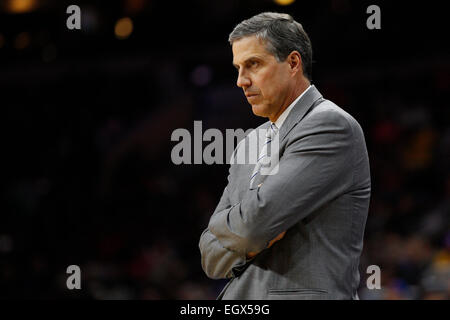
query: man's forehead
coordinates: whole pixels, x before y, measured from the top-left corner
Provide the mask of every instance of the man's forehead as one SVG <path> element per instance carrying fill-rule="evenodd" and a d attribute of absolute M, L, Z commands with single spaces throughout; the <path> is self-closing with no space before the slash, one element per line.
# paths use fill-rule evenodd
<path fill-rule="evenodd" d="M 254 35 L 250 37 L 246 37 L 235 41 L 232 46 L 233 56 L 233 64 L 237 64 L 253 57 L 258 58 L 266 58 L 271 55 L 267 50 L 265 44 L 262 40 L 255 37 Z"/>

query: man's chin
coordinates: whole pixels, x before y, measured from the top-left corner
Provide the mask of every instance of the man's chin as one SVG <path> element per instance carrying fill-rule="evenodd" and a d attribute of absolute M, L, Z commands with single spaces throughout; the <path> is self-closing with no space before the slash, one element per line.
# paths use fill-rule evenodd
<path fill-rule="evenodd" d="M 262 105 L 254 104 L 252 106 L 252 112 L 257 116 L 263 117 L 267 117 L 265 110 Z"/>

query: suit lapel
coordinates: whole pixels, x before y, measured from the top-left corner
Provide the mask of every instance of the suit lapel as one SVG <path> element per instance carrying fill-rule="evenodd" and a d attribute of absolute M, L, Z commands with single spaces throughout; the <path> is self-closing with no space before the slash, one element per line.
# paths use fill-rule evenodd
<path fill-rule="evenodd" d="M 307 112 L 313 105 L 318 99 L 323 97 L 313 84 L 312 86 L 302 97 L 295 105 L 287 117 L 285 121 L 279 131 L 279 146 L 281 149 L 282 142 L 288 134 L 294 127 L 297 123 L 301 121 Z M 267 175 L 258 174 L 256 177 L 252 187 L 249 189 L 257 189 L 259 184 L 263 182 Z M 247 187 L 250 182 L 250 177 L 252 172 L 254 168 L 254 164 L 248 166 L 248 174 L 243 176 L 243 183 L 247 184 Z M 258 129 L 263 130 L 267 130 L 270 124 L 270 120 L 259 127 Z M 270 156 L 272 157 L 279 157 L 279 149 L 278 151 Z M 261 150 L 261 147 L 257 150 Z"/>
<path fill-rule="evenodd" d="M 287 117 L 285 121 L 280 129 L 280 147 L 282 141 L 298 122 L 300 122 L 310 108 L 318 99 L 322 97 L 320 93 L 313 84 L 310 89 L 303 95 L 293 108 Z"/>

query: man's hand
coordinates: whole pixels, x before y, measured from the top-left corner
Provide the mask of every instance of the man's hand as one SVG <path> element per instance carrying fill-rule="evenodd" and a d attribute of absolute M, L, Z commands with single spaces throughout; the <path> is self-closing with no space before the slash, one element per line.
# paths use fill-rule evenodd
<path fill-rule="evenodd" d="M 284 236 L 286 232 L 287 231 L 285 231 L 281 233 L 276 237 L 270 241 L 267 247 L 268 248 L 269 248 L 276 242 L 282 239 Z"/>
<path fill-rule="evenodd" d="M 276 237 L 270 241 L 267 247 L 268 248 L 269 248 L 276 242 L 282 239 L 284 236 L 286 232 L 287 231 L 285 231 L 281 233 Z M 248 252 L 246 255 L 248 259 L 250 259 L 256 256 L 259 252 Z"/>

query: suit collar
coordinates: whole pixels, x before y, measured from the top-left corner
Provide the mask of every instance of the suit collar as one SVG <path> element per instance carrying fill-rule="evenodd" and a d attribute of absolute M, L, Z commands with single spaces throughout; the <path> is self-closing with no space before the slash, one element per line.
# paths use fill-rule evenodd
<path fill-rule="evenodd" d="M 313 105 L 316 101 L 323 97 L 318 90 L 312 85 L 309 89 L 299 100 L 294 106 L 288 115 L 284 122 L 279 131 L 279 145 L 280 147 L 283 140 L 296 124 L 301 121 L 307 112 Z M 249 189 L 256 189 L 259 184 L 265 180 L 266 176 L 260 174 L 256 176 L 256 177 L 252 187 Z M 254 130 L 263 129 L 268 129 L 271 122 L 267 121 L 260 126 Z M 249 166 L 249 180 L 250 178 L 250 174 L 254 168 L 253 164 L 252 166 Z M 276 156 L 279 156 L 278 152 Z"/>
<path fill-rule="evenodd" d="M 281 128 L 284 122 L 288 116 L 290 112 L 297 103 L 308 91 L 312 86 L 311 84 L 307 89 L 306 89 L 289 105 L 282 113 L 275 122 L 275 124 L 277 128 Z"/>
<path fill-rule="evenodd" d="M 279 134 L 280 136 L 280 143 L 294 126 L 300 121 L 301 121 L 304 116 L 313 104 L 316 101 L 320 98 L 322 98 L 322 96 L 315 86 L 313 85 L 309 89 L 299 100 L 295 105 L 288 115 L 284 122 L 282 128 L 281 126 Z"/>

